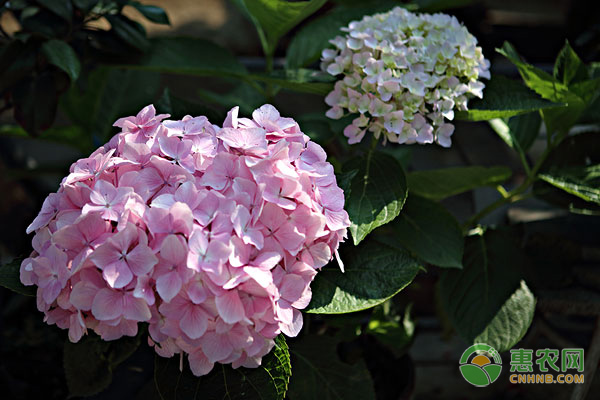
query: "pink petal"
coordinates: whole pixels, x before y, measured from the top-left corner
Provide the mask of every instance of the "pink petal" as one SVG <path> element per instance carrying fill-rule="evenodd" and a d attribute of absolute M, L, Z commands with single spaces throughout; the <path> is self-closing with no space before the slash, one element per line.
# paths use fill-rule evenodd
<path fill-rule="evenodd" d="M 101 321 L 112 320 L 122 315 L 123 313 L 123 304 L 122 293 L 106 288 L 105 288 L 98 291 L 98 292 L 94 298 L 92 306 L 92 313 L 96 319 Z"/>
<path fill-rule="evenodd" d="M 178 294 L 181 289 L 182 285 L 182 279 L 176 271 L 172 271 L 159 277 L 156 282 L 156 287 L 159 294 L 164 301 L 169 302 Z"/>
<path fill-rule="evenodd" d="M 191 339 L 196 339 L 202 336 L 205 332 L 208 326 L 207 316 L 205 312 L 198 306 L 188 305 L 185 310 L 183 315 L 179 322 L 180 329 Z"/>
<path fill-rule="evenodd" d="M 116 289 L 125 287 L 133 279 L 133 275 L 128 265 L 122 260 L 118 260 L 118 261 L 103 267 L 103 276 L 109 286 Z"/>
<path fill-rule="evenodd" d="M 219 314 L 225 323 L 232 324 L 241 321 L 245 318 L 245 312 L 244 307 L 241 301 L 237 291 L 231 290 L 222 295 L 215 298 L 216 307 Z"/>

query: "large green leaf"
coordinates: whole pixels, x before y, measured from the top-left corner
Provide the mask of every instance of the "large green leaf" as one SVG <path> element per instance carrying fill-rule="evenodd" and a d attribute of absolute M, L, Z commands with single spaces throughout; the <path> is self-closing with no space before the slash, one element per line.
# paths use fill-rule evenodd
<path fill-rule="evenodd" d="M 525 335 L 532 321 L 535 309 L 535 299 L 523 279 L 523 270 L 528 262 L 521 250 L 513 241 L 509 234 L 498 231 L 488 230 L 484 235 L 478 234 L 467 238 L 462 270 L 444 269 L 440 277 L 440 292 L 442 303 L 457 332 L 470 343 L 484 342 L 501 352 L 510 349 Z"/>
<path fill-rule="evenodd" d="M 360 19 L 365 15 L 371 15 L 377 12 L 385 11 L 400 4 L 393 1 L 381 1 L 376 4 L 362 5 L 354 7 L 338 6 L 326 14 L 309 22 L 300 29 L 292 39 L 286 53 L 286 68 L 293 69 L 306 66 L 318 60 L 323 49 L 329 47 L 329 40 L 344 33 L 339 28 L 348 25 L 351 21 Z"/>
<path fill-rule="evenodd" d="M 468 104 L 469 111 L 457 111 L 456 118 L 460 120 L 481 121 L 496 118 L 504 118 L 549 108 L 555 108 L 563 105 L 558 103 L 542 98 L 518 82 L 500 75 L 493 75 L 489 81 L 485 82 L 486 86 L 483 92 L 483 99 L 471 99 Z"/>
<path fill-rule="evenodd" d="M 308 313 L 329 314 L 339 314 L 359 311 L 370 308 L 382 303 L 396 294 L 412 282 L 420 267 L 419 262 L 410 255 L 407 251 L 389 246 L 385 244 L 371 240 L 365 242 L 358 246 L 346 245 L 341 248 L 341 258 L 345 265 L 345 272 L 341 272 L 334 262 L 327 266 L 317 275 L 312 285 L 312 301 L 306 309 Z"/>
<path fill-rule="evenodd" d="M 546 173 L 538 174 L 539 178 L 548 183 L 584 200 L 600 204 L 600 164 L 587 167 L 555 168 Z"/>
<path fill-rule="evenodd" d="M 400 216 L 389 224 L 389 230 L 376 237 L 388 245 L 404 247 L 424 261 L 440 267 L 447 267 L 462 268 L 462 261 L 464 241 L 462 232 L 455 218 L 442 206 L 436 202 L 410 193 Z"/>
<path fill-rule="evenodd" d="M 542 121 L 539 113 L 535 112 L 516 116 L 509 118 L 489 120 L 490 125 L 502 140 L 510 147 L 525 154 L 535 140 L 539 133 Z"/>
<path fill-rule="evenodd" d="M 203 76 L 237 76 L 246 74 L 246 68 L 227 50 L 209 41 L 201 39 L 179 37 L 181 38 L 159 38 L 150 40 L 150 48 L 139 64 L 124 66 L 126 67 L 168 73 Z"/>
<path fill-rule="evenodd" d="M 0 285 L 17 293 L 29 296 L 36 296 L 36 290 L 35 286 L 26 286 L 21 283 L 20 278 L 20 266 L 23 259 L 15 259 L 7 263 L 0 266 Z"/>
<path fill-rule="evenodd" d="M 320 336 L 313 335 L 304 337 L 293 345 L 291 351 L 294 368 L 294 375 L 290 383 L 289 400 L 312 400 L 316 399 L 329 400 L 342 400 L 351 399 L 374 400 L 375 396 L 373 384 L 370 373 L 362 359 L 353 364 L 348 364 L 341 361 L 336 351 L 337 343 L 333 338 L 324 335 Z"/>
<path fill-rule="evenodd" d="M 434 200 L 440 200 L 450 196 L 462 193 L 478 187 L 496 185 L 505 181 L 510 177 L 512 173 L 510 169 L 502 166 L 490 167 L 471 166 L 469 167 L 457 167 L 429 170 L 411 172 L 407 176 L 410 193 Z"/>
<path fill-rule="evenodd" d="M 234 0 L 241 8 L 245 10 L 255 25 L 257 29 L 265 54 L 269 55 L 273 54 L 280 38 L 283 36 L 303 20 L 315 12 L 325 4 L 326 0 L 313 0 L 292 2 L 283 0 Z"/>
<path fill-rule="evenodd" d="M 224 399 L 233 400 L 239 399 L 252 400 L 284 400 L 291 373 L 290 357 L 285 339 L 281 335 L 275 339 L 275 346 L 269 355 L 263 358 L 261 366 L 254 368 L 243 368 L 234 369 L 229 365 L 215 364 L 214 369 L 207 375 L 200 377 L 194 376 L 187 365 L 180 371 L 178 357 L 166 358 L 155 356 L 155 384 L 161 399 L 166 400 L 220 400 Z"/>
<path fill-rule="evenodd" d="M 81 68 L 81 66 L 77 55 L 70 45 L 61 40 L 52 39 L 46 42 L 42 46 L 42 51 L 48 60 L 49 63 L 56 66 L 68 74 L 70 78 L 74 81 L 78 78 Z"/>
<path fill-rule="evenodd" d="M 374 151 L 369 151 L 366 156 L 353 159 L 344 164 L 343 170 L 346 174 L 351 173 L 352 177 L 347 184 L 342 186 L 345 192 L 346 209 L 349 215 L 351 223 L 350 230 L 355 246 L 359 243 L 374 229 L 391 221 L 399 215 L 407 195 L 407 187 L 406 180 L 402 166 L 396 159 L 386 154 Z"/>
<path fill-rule="evenodd" d="M 145 329 L 140 329 L 136 337 L 124 337 L 115 341 L 105 341 L 96 335 L 85 336 L 77 343 L 65 342 L 63 356 L 63 364 L 68 388 L 71 396 L 90 396 L 100 392 L 110 385 L 114 368 L 127 359 L 138 347 L 141 341 L 141 337 L 145 334 Z"/>
<path fill-rule="evenodd" d="M 136 114 L 153 99 L 157 97 L 157 93 L 160 86 L 160 77 L 157 73 L 146 71 L 123 70 L 114 68 L 101 67 L 93 71 L 84 82 L 80 78 L 77 85 L 72 85 L 70 89 L 61 99 L 61 108 L 66 113 L 73 123 L 85 129 L 96 141 L 98 145 L 104 143 L 115 130 L 111 126 L 118 118 Z"/>

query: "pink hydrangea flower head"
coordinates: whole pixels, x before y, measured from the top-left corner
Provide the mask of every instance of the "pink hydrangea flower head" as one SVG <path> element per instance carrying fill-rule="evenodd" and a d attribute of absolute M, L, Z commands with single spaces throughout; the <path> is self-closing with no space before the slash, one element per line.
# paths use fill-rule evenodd
<path fill-rule="evenodd" d="M 320 268 L 332 260 L 350 222 L 344 208 L 344 197 L 323 149 L 303 134 L 295 120 L 281 116 L 276 108 L 266 104 L 253 112 L 252 119 L 239 117 L 237 107 L 229 112 L 222 128 L 211 124 L 204 116 L 163 121 L 168 115 L 156 115 L 153 105 L 146 107 L 136 116 L 119 119 L 115 124 L 123 130 L 88 158 L 76 161 L 56 192 L 49 195 L 27 232 L 35 232 L 32 254 L 21 264 L 21 279 L 24 284 L 38 286 L 38 308 L 45 313 L 47 322 L 69 330 L 69 339 L 75 343 L 91 330 L 107 341 L 138 334 L 138 322 L 149 323 L 149 342 L 160 356 L 171 357 L 178 353 L 186 354 L 193 374 L 208 374 L 217 362 L 255 368 L 271 349 L 278 334 L 297 335 L 302 326 L 302 310 L 311 300 L 310 284 Z M 395 114 L 386 122 L 398 128 L 403 114 Z M 443 125 L 438 133 L 446 138 L 453 132 Z"/>
<path fill-rule="evenodd" d="M 388 12 L 365 17 L 359 21 L 354 21 L 344 28 L 345 36 L 338 36 L 330 41 L 334 48 L 328 48 L 322 51 L 321 69 L 338 78 L 333 90 L 324 100 L 331 108 L 325 113 L 328 118 L 339 119 L 348 114 L 361 114 L 343 130 L 350 144 L 359 143 L 369 131 L 377 138 L 382 138 L 383 143 L 418 144 L 436 143 L 444 147 L 450 147 L 453 125 L 447 121 L 454 120 L 454 110 L 467 110 L 468 98 L 483 96 L 484 85 L 479 79 L 490 78 L 489 61 L 485 59 L 475 37 L 453 16 L 442 14 L 426 14 L 412 13 L 401 7 L 397 7 Z"/>

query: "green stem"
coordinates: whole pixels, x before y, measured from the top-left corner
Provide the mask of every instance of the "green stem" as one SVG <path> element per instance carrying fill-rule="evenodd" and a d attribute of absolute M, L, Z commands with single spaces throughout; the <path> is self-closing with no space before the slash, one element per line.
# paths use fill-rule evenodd
<path fill-rule="evenodd" d="M 554 147 L 549 145 L 529 173 L 527 178 L 520 186 L 506 193 L 503 197 L 488 205 L 469 219 L 463 224 L 463 231 L 466 232 L 483 218 L 505 204 L 513 203 L 522 200 L 531 196 L 531 194 L 525 193 L 530 187 L 536 179 L 537 173 Z"/>

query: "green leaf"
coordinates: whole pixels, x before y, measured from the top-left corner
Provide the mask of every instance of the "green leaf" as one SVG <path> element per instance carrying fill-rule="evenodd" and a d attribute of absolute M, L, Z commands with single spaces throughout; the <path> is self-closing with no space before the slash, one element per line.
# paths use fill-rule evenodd
<path fill-rule="evenodd" d="M 170 25 L 170 22 L 165 10 L 157 6 L 141 4 L 140 2 L 136 1 L 130 1 L 128 4 L 132 6 L 136 9 L 147 19 L 158 24 Z"/>
<path fill-rule="evenodd" d="M 465 7 L 470 5 L 482 1 L 480 0 L 415 0 L 414 3 L 418 6 L 418 10 L 421 12 L 432 13 L 447 10 L 449 9 Z"/>
<path fill-rule="evenodd" d="M 151 45 L 149 50 L 142 60 L 140 64 L 123 66 L 124 68 L 139 69 L 167 73 L 203 76 L 234 76 L 245 75 L 247 72 L 243 65 L 227 50 L 207 40 L 191 38 L 157 38 L 150 41 Z"/>
<path fill-rule="evenodd" d="M 440 292 L 442 303 L 457 332 L 470 343 L 482 342 L 490 345 L 500 352 L 510 349 L 525 335 L 532 321 L 535 310 L 535 299 L 523 279 L 522 272 L 528 262 L 521 250 L 513 241 L 509 234 L 498 231 L 488 230 L 484 235 L 478 234 L 467 238 L 462 270 L 443 269 L 440 279 Z"/>
<path fill-rule="evenodd" d="M 587 68 L 572 48 L 567 40 L 557 58 L 554 67 L 553 74 L 556 79 L 567 85 L 585 80 L 589 77 Z"/>
<path fill-rule="evenodd" d="M 124 70 L 105 67 L 98 67 L 86 79 L 80 78 L 61 99 L 61 107 L 73 123 L 85 129 L 96 141 L 97 145 L 104 143 L 116 130 L 111 126 L 118 118 L 136 114 L 153 99 L 157 97 L 157 93 L 160 86 L 160 77 L 157 73 L 145 71 Z"/>
<path fill-rule="evenodd" d="M 154 103 L 158 113 L 165 113 L 170 114 L 172 119 L 180 119 L 187 115 L 191 115 L 195 116 L 202 115 L 207 117 L 211 121 L 219 121 L 223 118 L 222 114 L 218 112 L 212 107 L 173 95 L 167 86 L 164 90 L 160 98 Z"/>
<path fill-rule="evenodd" d="M 129 45 L 143 52 L 149 51 L 150 43 L 146 36 L 144 28 L 138 23 L 120 14 L 115 15 L 106 15 L 105 17 L 111 25 L 112 29 L 119 38 Z"/>
<path fill-rule="evenodd" d="M 36 288 L 33 286 L 26 286 L 21 283 L 20 276 L 20 266 L 23 259 L 15 259 L 3 265 L 0 268 L 0 286 L 4 287 L 13 291 L 20 294 L 28 296 L 36 296 Z"/>
<path fill-rule="evenodd" d="M 72 81 L 74 81 L 78 78 L 81 68 L 81 66 L 77 55 L 71 46 L 62 40 L 53 39 L 46 42 L 42 45 L 42 51 L 47 58 L 49 63 L 56 66 L 68 74 Z"/>
<path fill-rule="evenodd" d="M 124 337 L 115 341 L 105 341 L 96 335 L 86 335 L 77 343 L 65 342 L 63 354 L 63 365 L 70 396 L 90 396 L 100 392 L 110 385 L 114 368 L 131 356 L 139 346 L 141 340 L 141 336 L 145 335 L 145 329 L 140 329 L 136 337 Z"/>
<path fill-rule="evenodd" d="M 382 343 L 393 352 L 396 357 L 401 357 L 407 350 L 414 339 L 415 329 L 415 324 L 410 315 L 411 308 L 410 304 L 406 309 L 403 318 L 398 317 L 393 319 L 386 318 L 381 309 L 389 302 L 377 307 L 364 332 L 374 336 Z"/>
<path fill-rule="evenodd" d="M 312 335 L 303 337 L 300 341 L 295 342 L 291 350 L 294 367 L 294 375 L 290 383 L 289 400 L 311 400 L 315 399 L 332 400 L 360 399 L 365 400 L 374 400 L 375 396 L 373 384 L 370 373 L 362 359 L 352 365 L 340 361 L 336 351 L 337 343 L 333 338 L 324 335 L 318 336 Z"/>
<path fill-rule="evenodd" d="M 539 113 L 530 113 L 516 116 L 506 119 L 493 119 L 489 121 L 490 125 L 502 140 L 510 147 L 523 154 L 523 157 L 535 140 L 539 133 L 542 121 Z"/>
<path fill-rule="evenodd" d="M 248 78 L 278 86 L 282 88 L 297 92 L 314 94 L 324 96 L 333 90 L 335 78 L 320 71 L 316 71 L 307 69 L 276 71 L 270 74 L 257 74 L 249 75 Z"/>
<path fill-rule="evenodd" d="M 73 15 L 73 11 L 71 1 L 42 0 L 36 0 L 36 2 L 54 13 L 67 21 L 71 21 Z"/>
<path fill-rule="evenodd" d="M 464 241 L 461 228 L 455 218 L 440 204 L 414 194 L 410 194 L 399 217 L 389 224 L 389 232 L 383 232 L 376 239 L 389 245 L 407 249 L 421 259 L 433 265 L 441 267 L 462 268 L 462 261 Z"/>
<path fill-rule="evenodd" d="M 255 25 L 262 43 L 263 49 L 266 55 L 272 55 L 280 38 L 286 34 L 303 20 L 315 12 L 325 4 L 326 0 L 313 0 L 293 2 L 282 0 L 235 0 L 236 4 L 246 11 L 252 21 Z"/>
<path fill-rule="evenodd" d="M 330 46 L 329 41 L 338 35 L 342 35 L 340 28 L 347 26 L 352 20 L 360 20 L 363 16 L 386 11 L 400 4 L 393 1 L 383 1 L 376 4 L 362 5 L 355 7 L 347 7 L 341 6 L 335 8 L 326 14 L 311 21 L 302 27 L 292 39 L 287 49 L 286 58 L 286 68 L 293 69 L 306 66 L 318 60 L 321 54 L 322 50 Z"/>
<path fill-rule="evenodd" d="M 524 152 L 526 152 L 531 148 L 540 131 L 542 121 L 540 114 L 535 112 L 533 113 L 525 114 L 513 117 L 508 120 L 508 125 L 511 135 L 516 141 Z"/>
<path fill-rule="evenodd" d="M 402 166 L 396 159 L 386 154 L 374 151 L 370 151 L 366 156 L 352 159 L 343 165 L 343 172 L 358 170 L 347 186 L 343 187 L 345 194 L 346 207 L 351 223 L 350 230 L 355 246 L 359 243 L 374 229 L 391 221 L 399 215 L 407 195 L 407 187 L 406 180 Z"/>
<path fill-rule="evenodd" d="M 250 115 L 256 109 L 268 102 L 264 95 L 253 87 L 245 83 L 240 83 L 232 90 L 226 93 L 217 93 L 204 89 L 198 89 L 197 92 L 202 99 L 204 101 L 209 104 L 219 105 L 226 110 L 228 110 L 239 105 L 241 114 Z M 216 121 L 224 120 L 222 114 Z"/>
<path fill-rule="evenodd" d="M 597 150 L 600 146 L 600 135 L 595 131 L 568 137 L 557 146 L 548 157 L 540 169 L 539 175 L 540 179 L 533 184 L 533 191 L 536 196 L 548 202 L 571 210 L 596 211 L 600 210 L 600 206 L 594 201 L 587 200 L 596 198 L 594 193 L 598 186 L 598 179 L 595 178 L 596 174 L 595 166 L 600 165 L 600 156 Z"/>
<path fill-rule="evenodd" d="M 44 72 L 31 79 L 25 78 L 15 85 L 12 94 L 14 105 L 14 116 L 18 123 L 28 132 L 33 135 L 38 135 L 43 131 L 49 128 L 54 121 L 56 115 L 59 89 L 63 84 L 61 81 L 61 77 L 49 72 Z M 63 79 L 68 82 L 66 75 Z"/>
<path fill-rule="evenodd" d="M 87 13 L 94 8 L 99 1 L 100 0 L 73 0 L 73 5 L 85 13 Z"/>
<path fill-rule="evenodd" d="M 539 178 L 548 183 L 584 200 L 600 204 L 600 165 L 593 165 L 595 166 L 583 167 L 559 168 L 553 168 L 548 173 L 538 174 Z"/>
<path fill-rule="evenodd" d="M 483 186 L 493 186 L 501 183 L 507 180 L 512 174 L 510 169 L 502 166 L 490 167 L 471 166 L 469 167 L 455 167 L 411 172 L 407 176 L 410 193 L 418 195 L 436 201 Z"/>
<path fill-rule="evenodd" d="M 526 85 L 537 93 L 543 98 L 558 103 L 563 103 L 563 107 L 541 110 L 548 131 L 550 135 L 557 133 L 564 136 L 568 131 L 572 127 L 582 114 L 586 107 L 586 103 L 580 95 L 570 89 L 567 85 L 546 72 L 523 61 L 510 43 L 505 42 L 502 48 L 496 50 L 501 54 L 508 58 L 518 69 Z"/>
<path fill-rule="evenodd" d="M 478 121 L 489 120 L 495 118 L 504 118 L 524 114 L 543 109 L 561 107 L 563 104 L 553 102 L 542 98 L 516 81 L 512 80 L 500 75 L 493 75 L 491 79 L 487 82 L 484 90 L 482 99 L 471 99 L 468 104 L 469 110 L 456 112 L 456 118 L 460 120 Z"/>
<path fill-rule="evenodd" d="M 406 250 L 399 249 L 374 241 L 366 241 L 359 246 L 344 245 L 341 249 L 341 258 L 345 265 L 344 274 L 338 269 L 336 264 L 332 263 L 319 272 L 312 284 L 312 299 L 305 311 L 310 313 L 325 314 L 339 314 L 359 311 L 370 308 L 382 303 L 396 294 L 410 284 L 418 272 L 420 265 Z"/>
<path fill-rule="evenodd" d="M 256 400 L 283 400 L 291 374 L 290 358 L 287 345 L 281 334 L 275 341 L 275 346 L 271 353 L 263 358 L 261 366 L 257 368 L 243 368 L 233 369 L 231 366 L 217 363 L 209 374 L 201 377 L 194 376 L 186 364 L 183 371 L 179 371 L 179 357 L 173 357 L 168 359 L 156 356 L 155 361 L 155 382 L 160 398 L 164 400 L 174 400 L 178 399 L 187 400 L 220 400 L 225 399 L 234 400 L 239 399 Z"/>

